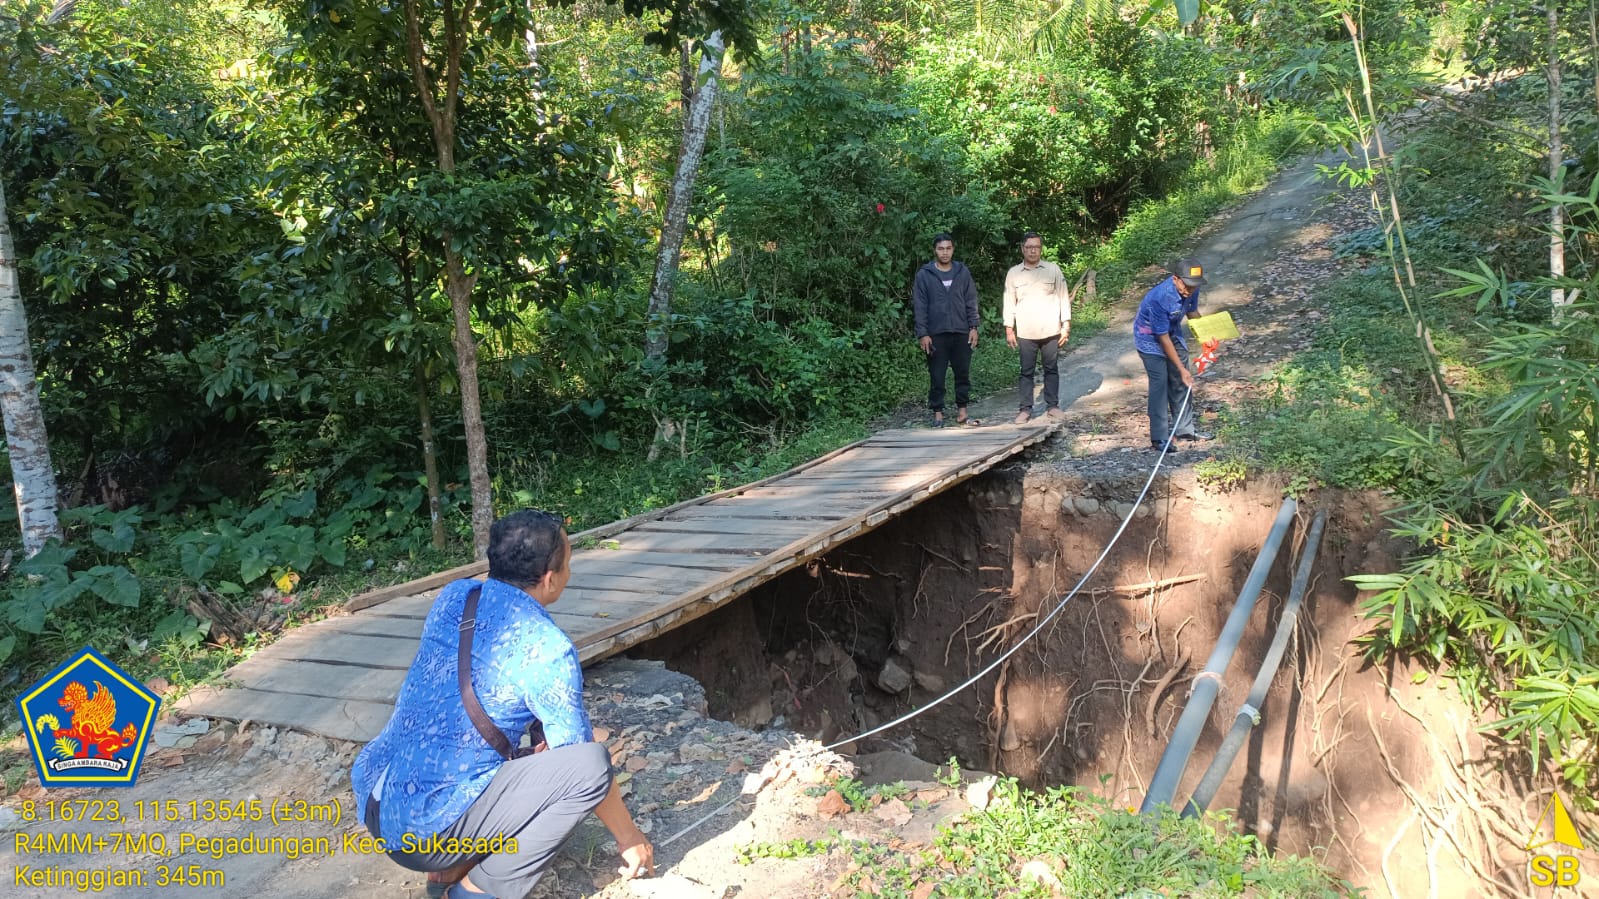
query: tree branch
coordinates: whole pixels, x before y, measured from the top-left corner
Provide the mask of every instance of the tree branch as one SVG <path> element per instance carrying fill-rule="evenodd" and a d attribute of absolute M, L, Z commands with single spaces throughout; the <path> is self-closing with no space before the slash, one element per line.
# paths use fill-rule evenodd
<path fill-rule="evenodd" d="M 446 168 L 445 124 L 437 107 L 431 83 L 428 77 L 423 56 L 421 32 L 416 0 L 406 0 L 405 7 L 407 42 L 407 56 L 423 108 L 432 126 L 440 167 Z M 449 162 L 453 163 L 453 152 L 449 157 Z"/>

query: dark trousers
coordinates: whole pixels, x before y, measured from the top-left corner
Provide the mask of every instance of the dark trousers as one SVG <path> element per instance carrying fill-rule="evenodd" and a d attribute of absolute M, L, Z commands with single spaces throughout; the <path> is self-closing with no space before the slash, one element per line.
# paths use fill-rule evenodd
<path fill-rule="evenodd" d="M 1058 408 L 1059 402 L 1059 375 L 1058 368 L 1059 334 L 1041 339 L 1016 338 L 1020 355 L 1020 375 L 1017 388 L 1019 410 L 1031 411 L 1034 405 L 1034 382 L 1036 368 L 1041 360 L 1043 369 L 1043 396 L 1046 409 Z"/>
<path fill-rule="evenodd" d="M 1157 355 L 1140 352 L 1148 382 L 1148 414 L 1150 421 L 1150 440 L 1153 445 L 1163 446 L 1171 435 L 1193 434 L 1193 399 L 1189 397 L 1186 407 L 1183 402 L 1188 391 L 1182 382 L 1180 371 L 1164 354 Z M 1173 344 L 1185 369 L 1189 361 L 1185 348 Z"/>
<path fill-rule="evenodd" d="M 467 874 L 477 888 L 499 897 L 521 897 L 531 891 L 553 860 L 557 851 L 582 820 L 600 804 L 611 787 L 610 757 L 604 745 L 590 742 L 566 746 L 508 761 L 501 766 L 486 789 L 461 817 L 438 835 L 442 841 L 498 838 L 505 851 L 485 856 L 447 852 L 428 846 L 426 835 L 416 835 L 423 851 L 405 852 L 397 849 L 387 853 L 397 864 L 414 871 L 441 871 L 473 858 L 479 863 Z"/>
<path fill-rule="evenodd" d="M 934 412 L 942 412 L 945 404 L 946 384 L 946 370 L 953 366 L 955 385 L 955 398 L 957 407 L 965 407 L 969 404 L 971 386 L 969 375 L 972 352 L 967 331 L 931 334 L 932 350 L 927 356 L 930 379 L 928 402 L 929 409 Z"/>

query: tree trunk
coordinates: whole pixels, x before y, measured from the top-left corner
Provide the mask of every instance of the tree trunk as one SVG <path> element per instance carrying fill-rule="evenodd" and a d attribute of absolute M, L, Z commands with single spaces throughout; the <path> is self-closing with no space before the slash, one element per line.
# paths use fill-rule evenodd
<path fill-rule="evenodd" d="M 57 516 L 58 493 L 30 347 L 26 314 L 22 301 L 18 263 L 10 228 L 3 183 L 0 183 L 0 411 L 3 417 L 24 552 L 31 557 L 51 538 L 61 539 L 62 533 Z"/>
<path fill-rule="evenodd" d="M 415 366 L 416 395 L 418 408 L 420 434 L 424 459 L 427 499 L 429 514 L 432 545 L 442 551 L 447 545 L 446 534 L 442 519 L 442 509 L 441 484 L 438 470 L 436 445 L 431 417 L 430 386 L 425 364 L 419 363 Z"/>
<path fill-rule="evenodd" d="M 645 348 L 647 360 L 664 360 L 668 350 L 671 308 L 677 272 L 698 168 L 702 158 L 712 109 L 717 95 L 723 54 L 722 32 L 716 30 L 704 41 L 699 72 L 700 83 L 688 108 L 677 168 L 670 191 L 649 299 Z"/>
<path fill-rule="evenodd" d="M 465 261 L 454 245 L 454 233 L 448 228 L 441 234 L 446 263 L 446 292 L 450 299 L 454 326 L 453 343 L 457 369 L 471 486 L 474 554 L 477 559 L 485 558 L 493 518 L 492 487 L 487 464 L 486 436 L 482 421 L 477 370 L 477 352 L 471 319 L 472 307 L 471 296 L 477 275 L 467 274 Z M 405 9 L 407 32 L 407 57 L 423 110 L 430 122 L 440 173 L 451 174 L 454 170 L 456 112 L 459 104 L 463 53 L 474 0 L 466 0 L 459 11 L 448 1 L 443 8 L 443 64 L 436 67 L 443 86 L 439 96 L 435 97 L 434 68 L 426 64 L 417 0 L 406 0 Z"/>
<path fill-rule="evenodd" d="M 489 532 L 493 522 L 492 488 L 487 461 L 486 435 L 482 419 L 477 369 L 477 351 L 471 319 L 471 295 L 476 279 L 475 275 L 467 275 L 461 254 L 450 247 L 454 235 L 447 231 L 444 235 L 446 262 L 446 292 L 450 298 L 454 324 L 454 346 L 471 486 L 474 558 L 485 559 L 489 541 Z"/>
<path fill-rule="evenodd" d="M 1548 46 L 1549 61 L 1546 74 L 1549 93 L 1549 175 L 1552 185 L 1557 184 L 1561 174 L 1564 154 L 1561 135 L 1561 109 L 1562 63 L 1559 51 L 1559 25 L 1558 4 L 1550 1 L 1547 5 Z M 1565 272 L 1564 209 L 1562 204 L 1554 203 L 1551 210 L 1550 261 L 1550 276 L 1555 279 L 1564 278 Z M 1552 317 L 1556 324 L 1563 319 L 1567 307 L 1574 298 L 1568 297 L 1562 288 L 1556 287 L 1551 291 Z"/>

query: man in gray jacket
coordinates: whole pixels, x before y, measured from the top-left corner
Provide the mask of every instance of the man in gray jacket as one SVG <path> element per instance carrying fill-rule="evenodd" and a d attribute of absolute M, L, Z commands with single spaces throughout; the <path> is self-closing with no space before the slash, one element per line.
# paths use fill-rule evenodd
<path fill-rule="evenodd" d="M 930 379 L 928 402 L 935 428 L 945 427 L 944 411 L 946 370 L 952 366 L 954 371 L 958 425 L 968 423 L 967 407 L 970 397 L 970 360 L 978 341 L 978 303 L 974 280 L 968 268 L 962 263 L 953 259 L 954 245 L 950 234 L 940 233 L 934 239 L 935 257 L 917 272 L 913 286 L 915 335 L 922 350 L 927 356 Z"/>

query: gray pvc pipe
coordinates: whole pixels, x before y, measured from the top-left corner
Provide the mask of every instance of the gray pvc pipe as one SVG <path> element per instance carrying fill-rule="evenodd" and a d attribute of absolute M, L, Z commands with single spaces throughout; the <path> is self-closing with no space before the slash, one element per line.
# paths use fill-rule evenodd
<path fill-rule="evenodd" d="M 1140 809 L 1141 813 L 1153 812 L 1158 806 L 1170 804 L 1217 695 L 1221 679 L 1234 655 L 1265 582 L 1297 509 L 1297 501 L 1291 497 L 1285 499 L 1203 671 L 1195 678 L 1188 702 L 1174 730 L 1170 741 L 1158 764 Z"/>
<path fill-rule="evenodd" d="M 1317 514 L 1308 532 L 1303 553 L 1271 645 L 1262 663 L 1251 690 L 1232 727 L 1182 812 L 1184 818 L 1196 817 L 1207 809 L 1252 729 L 1258 722 L 1259 711 L 1279 668 L 1289 640 L 1295 628 L 1327 516 L 1326 510 L 1322 508 Z"/>

